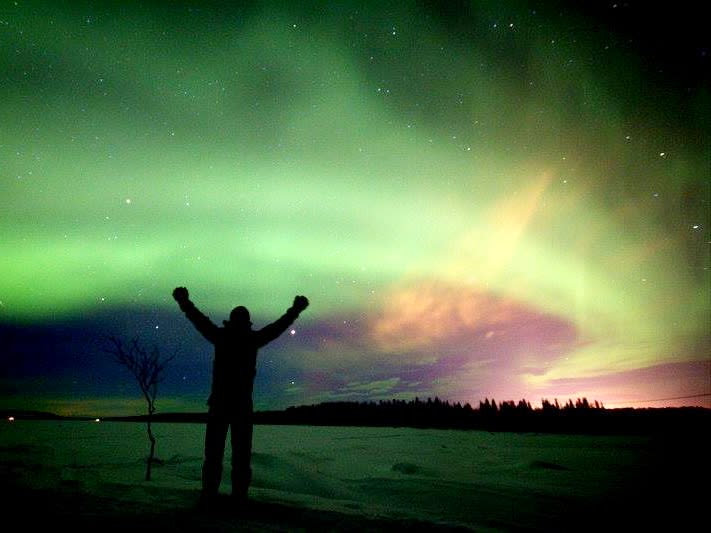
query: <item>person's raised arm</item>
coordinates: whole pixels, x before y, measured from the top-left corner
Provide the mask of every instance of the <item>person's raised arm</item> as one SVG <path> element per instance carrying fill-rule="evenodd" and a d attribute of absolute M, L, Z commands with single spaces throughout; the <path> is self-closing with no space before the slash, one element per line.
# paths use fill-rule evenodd
<path fill-rule="evenodd" d="M 198 331 L 208 340 L 214 344 L 219 328 L 190 301 L 188 290 L 184 287 L 178 287 L 173 290 L 172 295 L 186 316 L 193 324 Z"/>
<path fill-rule="evenodd" d="M 277 320 L 258 331 L 259 346 L 262 346 L 272 341 L 281 335 L 298 317 L 301 312 L 308 307 L 309 303 L 308 299 L 304 296 L 299 295 L 295 297 L 292 306 Z"/>

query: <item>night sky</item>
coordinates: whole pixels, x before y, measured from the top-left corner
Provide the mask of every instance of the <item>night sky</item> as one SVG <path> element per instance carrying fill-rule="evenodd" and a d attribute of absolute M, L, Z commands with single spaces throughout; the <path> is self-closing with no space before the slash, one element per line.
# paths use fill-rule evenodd
<path fill-rule="evenodd" d="M 661 8 L 649 2 L 232 2 L 74 2 L 1 1 L 0 14 L 0 405 L 75 414 L 134 414 L 146 410 L 134 379 L 105 352 L 107 334 L 158 346 L 165 357 L 174 354 L 158 393 L 159 411 L 204 411 L 210 384 L 212 346 L 197 334 L 170 296 L 174 286 L 186 286 L 194 303 L 220 325 L 235 305 L 247 305 L 258 328 L 279 317 L 301 293 L 312 303 L 288 332 L 260 352 L 254 402 L 258 410 L 337 400 L 438 398 L 477 404 L 481 400 L 590 399 L 612 406 L 711 405 L 710 198 L 711 105 L 708 46 L 700 2 L 676 2 Z"/>

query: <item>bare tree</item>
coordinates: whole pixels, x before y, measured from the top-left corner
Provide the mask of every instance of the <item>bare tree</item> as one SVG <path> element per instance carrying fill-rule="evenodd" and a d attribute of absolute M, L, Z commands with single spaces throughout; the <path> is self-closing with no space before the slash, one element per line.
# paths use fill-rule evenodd
<path fill-rule="evenodd" d="M 169 362 L 174 359 L 175 355 L 161 359 L 159 348 L 154 345 L 150 351 L 144 348 L 135 337 L 127 346 L 117 337 L 109 336 L 108 340 L 112 346 L 104 351 L 111 354 L 117 362 L 128 369 L 137 381 L 147 404 L 147 432 L 150 443 L 150 452 L 147 460 L 146 475 L 145 480 L 150 482 L 152 465 L 158 459 L 154 459 L 156 440 L 151 430 L 152 416 L 156 410 L 157 387 L 162 378 L 161 374 Z"/>

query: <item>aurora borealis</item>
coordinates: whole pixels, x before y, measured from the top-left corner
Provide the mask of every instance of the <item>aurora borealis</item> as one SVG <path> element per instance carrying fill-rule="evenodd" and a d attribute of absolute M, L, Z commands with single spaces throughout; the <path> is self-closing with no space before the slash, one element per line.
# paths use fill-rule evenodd
<path fill-rule="evenodd" d="M 0 6 L 0 250 L 0 404 L 76 413 L 140 410 L 131 379 L 100 350 L 102 334 L 137 337 L 175 354 L 157 403 L 161 410 L 202 409 L 209 387 L 211 348 L 192 329 L 170 296 L 174 286 L 188 286 L 193 302 L 219 324 L 235 305 L 247 305 L 257 328 L 278 317 L 299 293 L 312 301 L 291 332 L 261 351 L 254 397 L 258 409 L 324 401 L 438 397 L 454 401 L 589 398 L 611 406 L 711 405 L 709 173 L 711 145 L 708 42 L 702 35 L 701 8 L 681 3 L 662 15 L 643 3 L 593 3 L 585 10 L 575 2 L 214 2 L 16 2 Z"/>

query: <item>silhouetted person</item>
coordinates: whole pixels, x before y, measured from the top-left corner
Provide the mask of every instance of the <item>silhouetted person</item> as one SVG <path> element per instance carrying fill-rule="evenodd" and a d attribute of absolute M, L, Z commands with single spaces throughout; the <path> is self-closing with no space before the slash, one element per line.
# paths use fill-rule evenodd
<path fill-rule="evenodd" d="M 279 319 L 259 330 L 252 330 L 249 311 L 244 306 L 238 306 L 231 311 L 229 321 L 223 321 L 224 327 L 218 327 L 192 304 L 186 287 L 174 288 L 173 296 L 187 317 L 201 334 L 214 345 L 214 354 L 211 391 L 208 401 L 208 420 L 206 426 L 204 460 L 202 471 L 202 501 L 209 501 L 217 495 L 222 475 L 223 459 L 228 428 L 231 432 L 232 462 L 231 480 L 233 497 L 237 503 L 245 502 L 252 476 L 251 465 L 251 456 L 253 425 L 252 417 L 253 409 L 252 395 L 258 349 L 280 336 L 309 304 L 305 296 L 296 296 L 291 307 Z"/>

